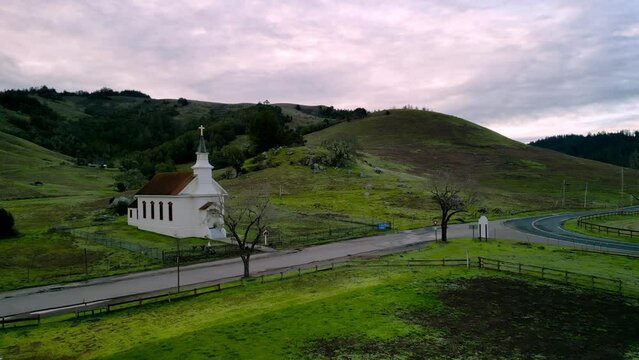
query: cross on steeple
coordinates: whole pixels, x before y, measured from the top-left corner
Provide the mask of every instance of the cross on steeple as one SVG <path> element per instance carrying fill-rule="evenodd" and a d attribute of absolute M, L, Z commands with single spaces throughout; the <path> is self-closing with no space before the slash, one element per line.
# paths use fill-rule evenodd
<path fill-rule="evenodd" d="M 205 128 L 203 125 L 199 125 L 201 126 L 198 128 L 200 131 L 200 135 L 203 136 L 203 132 Z"/>

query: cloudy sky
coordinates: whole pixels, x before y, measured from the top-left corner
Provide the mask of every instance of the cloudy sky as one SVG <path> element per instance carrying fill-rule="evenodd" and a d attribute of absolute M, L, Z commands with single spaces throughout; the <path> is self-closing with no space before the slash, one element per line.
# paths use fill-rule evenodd
<path fill-rule="evenodd" d="M 222 102 L 256 102 L 260 100 L 308 104 L 328 104 L 343 108 L 363 106 L 370 110 L 412 105 L 457 115 L 524 142 L 551 134 L 576 133 L 639 128 L 639 1 L 522 1 L 429 1 L 407 0 L 379 1 L 312 0 L 288 1 L 156 1 L 2 0 L 0 7 L 0 89 L 48 85 L 60 90 L 93 90 L 103 87 L 141 90 L 156 98 L 185 98 Z"/>

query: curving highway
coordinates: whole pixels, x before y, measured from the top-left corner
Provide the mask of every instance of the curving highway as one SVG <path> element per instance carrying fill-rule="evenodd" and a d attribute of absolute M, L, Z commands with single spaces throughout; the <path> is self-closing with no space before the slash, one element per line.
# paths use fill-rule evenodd
<path fill-rule="evenodd" d="M 504 226 L 529 234 L 575 244 L 627 253 L 639 253 L 639 243 L 626 242 L 586 235 L 566 230 L 562 226 L 567 220 L 590 214 L 601 213 L 601 211 L 586 211 L 555 215 L 546 215 L 527 218 L 508 220 L 503 222 Z M 639 207 L 626 208 L 629 210 L 637 210 Z"/>

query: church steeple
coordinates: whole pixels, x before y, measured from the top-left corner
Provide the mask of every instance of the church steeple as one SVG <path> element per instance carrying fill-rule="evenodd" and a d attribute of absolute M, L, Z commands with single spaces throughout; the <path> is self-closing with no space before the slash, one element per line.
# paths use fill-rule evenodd
<path fill-rule="evenodd" d="M 200 135 L 199 144 L 197 149 L 197 153 L 208 153 L 206 149 L 205 142 L 203 135 L 204 128 L 203 125 L 199 125 L 201 126 L 198 128 L 200 131 Z"/>
<path fill-rule="evenodd" d="M 213 192 L 213 179 L 212 172 L 213 166 L 209 163 L 208 156 L 208 152 L 205 145 L 205 141 L 203 135 L 204 128 L 201 124 L 199 128 L 200 132 L 200 138 L 196 154 L 196 163 L 192 166 L 193 172 L 197 179 L 197 189 L 194 193 L 201 194 L 205 194 Z"/>

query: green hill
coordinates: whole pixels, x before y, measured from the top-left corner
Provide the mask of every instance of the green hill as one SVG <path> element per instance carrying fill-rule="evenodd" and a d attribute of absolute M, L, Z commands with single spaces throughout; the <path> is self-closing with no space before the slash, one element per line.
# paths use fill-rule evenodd
<path fill-rule="evenodd" d="M 72 158 L 47 149 L 15 136 L 0 132 L 0 156 L 2 160 L 0 164 L 0 200 L 5 200 L 23 198 L 56 197 L 92 193 L 111 186 L 113 182 L 113 172 L 109 170 L 76 166 Z"/>
<path fill-rule="evenodd" d="M 246 188 L 263 187 L 276 195 L 283 186 L 285 196 L 276 196 L 274 202 L 295 213 L 312 214 L 346 214 L 359 217 L 382 218 L 394 220 L 403 227 L 424 226 L 437 214 L 437 210 L 430 201 L 428 192 L 432 183 L 443 173 L 468 190 L 478 192 L 479 202 L 476 210 L 484 208 L 492 217 L 542 209 L 552 209 L 562 207 L 583 208 L 586 182 L 588 184 L 587 207 L 614 207 L 620 202 L 620 169 L 608 164 L 573 157 L 552 151 L 532 147 L 513 141 L 483 127 L 449 115 L 413 110 L 391 110 L 387 116 L 385 112 L 375 113 L 364 119 L 341 123 L 326 129 L 307 135 L 307 146 L 271 154 L 266 169 L 223 182 L 233 193 L 241 192 Z M 361 149 L 362 158 L 347 169 L 326 168 L 320 171 L 313 171 L 308 165 L 309 158 L 316 157 L 324 140 L 350 138 L 356 139 Z M 635 193 L 639 188 L 636 171 L 627 170 L 625 181 L 625 193 Z M 625 204 L 629 204 L 632 199 L 624 197 Z M 563 181 L 567 184 L 563 194 Z"/>
<path fill-rule="evenodd" d="M 438 113 L 413 110 L 390 110 L 388 115 L 384 112 L 378 112 L 364 119 L 343 123 L 307 136 L 309 145 L 319 145 L 324 140 L 346 135 L 355 137 L 364 152 L 406 166 L 410 173 L 428 178 L 440 172 L 448 173 L 460 181 L 466 181 L 488 199 L 489 206 L 504 207 L 513 206 L 547 208 L 556 206 L 562 200 L 562 183 L 566 180 L 566 206 L 576 207 L 583 206 L 585 184 L 589 186 L 588 206 L 615 206 L 620 198 L 620 168 L 604 163 L 574 157 L 552 151 L 529 146 L 509 139 L 490 130 L 456 117 Z M 639 191 L 638 172 L 627 170 L 626 175 L 625 192 L 632 193 Z"/>

